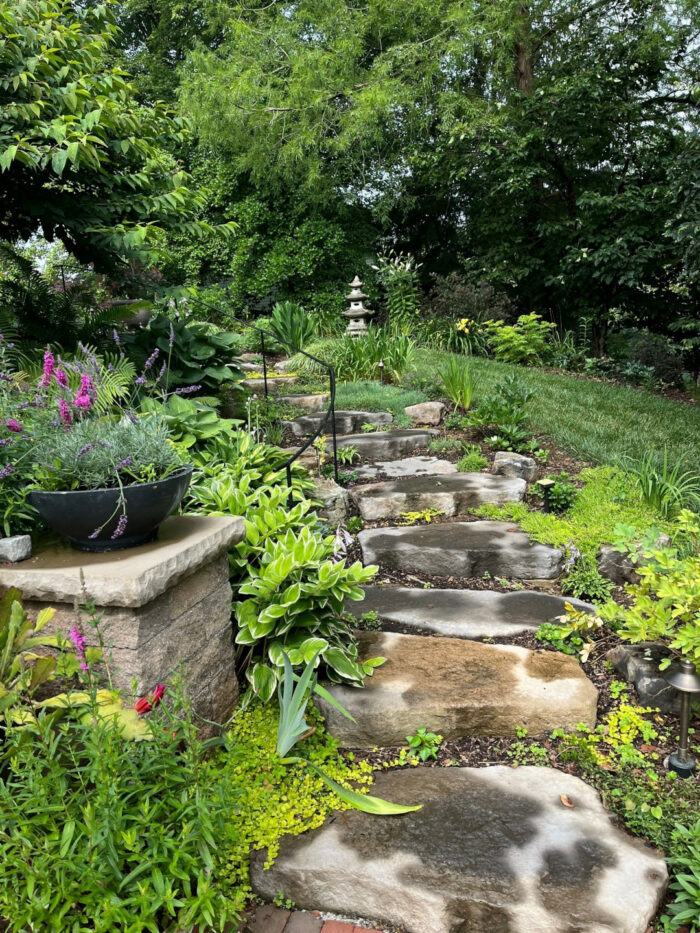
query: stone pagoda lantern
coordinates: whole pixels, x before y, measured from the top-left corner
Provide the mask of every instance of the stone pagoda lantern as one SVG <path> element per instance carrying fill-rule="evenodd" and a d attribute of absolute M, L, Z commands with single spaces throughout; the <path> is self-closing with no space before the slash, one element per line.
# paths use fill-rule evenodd
<path fill-rule="evenodd" d="M 364 307 L 363 300 L 368 297 L 362 292 L 362 283 L 358 276 L 356 276 L 350 284 L 351 292 L 347 297 L 350 303 L 350 307 L 348 311 L 342 312 L 343 316 L 349 318 L 349 321 L 346 333 L 353 337 L 365 336 L 368 332 L 366 320 L 374 315 L 374 311 Z"/>

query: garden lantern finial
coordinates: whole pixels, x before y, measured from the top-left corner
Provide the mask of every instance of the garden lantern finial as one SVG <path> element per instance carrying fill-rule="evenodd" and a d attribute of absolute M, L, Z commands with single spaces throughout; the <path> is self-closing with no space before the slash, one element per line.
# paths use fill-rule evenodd
<path fill-rule="evenodd" d="M 343 316 L 349 318 L 349 321 L 346 333 L 353 337 L 364 336 L 367 332 L 367 327 L 366 320 L 374 315 L 375 312 L 365 307 L 362 301 L 367 297 L 362 291 L 362 283 L 357 274 L 350 284 L 351 292 L 347 297 L 350 303 L 350 307 L 348 311 L 342 312 Z"/>

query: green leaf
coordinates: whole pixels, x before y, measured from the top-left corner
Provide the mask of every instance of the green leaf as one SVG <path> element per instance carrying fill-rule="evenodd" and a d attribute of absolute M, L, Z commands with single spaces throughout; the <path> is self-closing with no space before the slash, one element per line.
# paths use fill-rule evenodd
<path fill-rule="evenodd" d="M 379 816 L 395 816 L 417 811 L 421 809 L 423 805 L 415 805 L 407 806 L 393 803 L 380 798 L 355 792 L 344 788 L 326 774 L 314 764 L 304 759 L 295 757 L 293 758 L 285 759 L 285 763 L 293 763 L 302 764 L 312 769 L 329 787 L 339 798 L 357 810 Z"/>
<path fill-rule="evenodd" d="M 258 661 L 247 673 L 247 677 L 255 693 L 265 702 L 269 701 L 274 694 L 277 684 L 277 677 L 273 669 L 268 665 Z"/>

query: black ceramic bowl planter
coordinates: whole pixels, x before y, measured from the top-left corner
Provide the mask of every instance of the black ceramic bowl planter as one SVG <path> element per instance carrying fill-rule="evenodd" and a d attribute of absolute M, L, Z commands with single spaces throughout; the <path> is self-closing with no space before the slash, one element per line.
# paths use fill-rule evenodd
<path fill-rule="evenodd" d="M 73 548 L 84 551 L 103 552 L 133 547 L 152 540 L 156 535 L 159 526 L 179 504 L 188 488 L 192 473 L 192 466 L 187 466 L 164 479 L 152 482 L 123 485 L 123 492 L 117 487 L 92 490 L 31 491 L 29 500 L 49 527 L 68 538 Z M 123 514 L 126 514 L 126 525 L 122 534 L 113 538 Z"/>

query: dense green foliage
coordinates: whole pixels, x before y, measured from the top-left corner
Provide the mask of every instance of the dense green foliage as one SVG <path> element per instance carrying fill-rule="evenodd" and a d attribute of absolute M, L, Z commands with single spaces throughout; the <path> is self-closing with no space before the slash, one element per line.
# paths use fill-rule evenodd
<path fill-rule="evenodd" d="M 194 216 L 200 202 L 187 186 L 187 177 L 173 156 L 173 149 L 187 138 L 183 121 L 160 105 L 138 105 L 123 70 L 110 66 L 109 55 L 116 31 L 111 2 L 79 8 L 63 0 L 15 0 L 4 5 L 0 17 L 0 91 L 4 97 L 0 125 L 0 239 L 28 237 L 40 227 L 48 240 L 58 236 L 79 258 L 113 266 L 117 256 L 155 256 L 165 228 L 180 227 L 193 239 L 204 231 Z"/>

